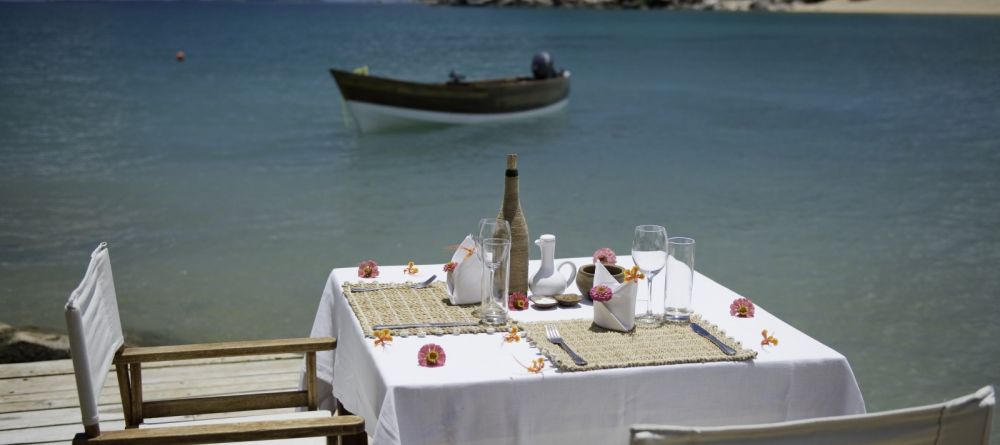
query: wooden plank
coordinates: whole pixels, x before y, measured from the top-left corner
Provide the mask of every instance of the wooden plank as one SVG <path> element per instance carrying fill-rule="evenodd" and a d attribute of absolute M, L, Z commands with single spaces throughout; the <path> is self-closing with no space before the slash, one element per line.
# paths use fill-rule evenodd
<path fill-rule="evenodd" d="M 214 343 L 189 345 L 131 348 L 127 348 L 115 357 L 114 363 L 131 363 L 194 359 L 201 358 L 282 353 L 302 353 L 328 350 L 336 348 L 336 339 L 328 337 L 314 338 L 284 339 Z"/>
<path fill-rule="evenodd" d="M 75 391 L 67 391 L 58 398 L 48 399 L 38 398 L 36 393 L 30 400 L 14 400 L 0 404 L 0 413 L 22 411 L 48 409 L 79 406 L 78 398 Z M 265 392 L 277 389 L 289 389 L 288 385 L 278 385 L 274 382 L 239 381 L 217 387 L 215 395 Z M 154 391 L 144 391 L 144 395 L 151 400 L 188 397 L 206 394 L 204 388 L 169 387 Z M 99 400 L 99 404 L 120 403 L 120 397 L 115 389 L 111 391 L 103 391 Z"/>
<path fill-rule="evenodd" d="M 261 393 L 250 395 L 237 395 L 191 398 L 179 400 L 163 400 L 151 401 L 143 403 L 142 411 L 144 416 L 149 418 L 179 416 L 199 414 L 242 411 L 279 408 L 301 407 L 307 405 L 307 393 L 303 391 L 286 391 L 280 392 Z"/>
<path fill-rule="evenodd" d="M 182 377 L 163 379 L 150 379 L 144 374 L 144 391 L 154 393 L 162 391 L 180 388 L 193 389 L 204 389 L 205 394 L 212 394 L 216 392 L 215 388 L 230 386 L 239 382 L 256 385 L 268 383 L 284 387 L 296 386 L 300 380 L 300 372 L 281 369 L 265 374 L 256 374 L 221 376 L 202 379 L 193 371 Z M 20 392 L 14 394 L 0 395 L 0 412 L 6 411 L 1 404 L 17 402 L 54 400 L 64 398 L 75 398 L 77 393 L 75 386 L 64 382 L 57 382 L 52 385 L 55 389 L 48 391 L 29 383 L 33 388 L 29 390 Z M 109 375 L 102 389 L 102 394 L 113 395 L 118 394 L 113 390 L 118 389 L 116 376 Z"/>
<path fill-rule="evenodd" d="M 72 362 L 68 359 L 56 360 L 0 365 L 0 379 L 32 377 L 51 375 L 73 374 Z M 196 359 L 172 362 L 161 362 L 147 363 L 145 368 L 159 368 L 179 366 L 190 366 L 206 364 L 242 362 L 256 362 L 302 358 L 302 354 L 296 353 L 279 353 L 281 354 L 243 356 Z M 114 368 L 109 364 L 109 370 Z"/>
<path fill-rule="evenodd" d="M 149 370 L 144 366 L 143 379 L 147 384 L 165 382 L 190 381 L 195 375 L 199 379 L 231 378 L 235 376 L 265 376 L 278 373 L 299 372 L 301 368 L 301 356 L 290 360 L 270 361 L 249 363 L 245 362 L 236 362 L 195 366 L 179 366 Z M 28 394 L 36 392 L 49 392 L 63 390 L 76 391 L 76 383 L 72 374 L 65 375 L 49 375 L 30 378 L 21 378 L 0 380 L 0 402 L 4 397 L 22 394 Z M 113 386 L 118 384 L 113 372 L 105 383 L 106 386 Z"/>
<path fill-rule="evenodd" d="M 221 442 L 326 436 L 333 435 L 356 434 L 364 432 L 364 421 L 358 416 L 332 416 L 324 418 L 271 421 L 190 426 L 169 428 L 133 429 L 107 432 L 87 442 L 97 444 L 122 444 L 141 443 L 151 445 L 195 444 Z"/>
<path fill-rule="evenodd" d="M 311 352 L 306 354 L 306 369 L 305 376 L 308 395 L 308 408 L 311 412 L 317 409 L 316 380 L 316 352 Z"/>

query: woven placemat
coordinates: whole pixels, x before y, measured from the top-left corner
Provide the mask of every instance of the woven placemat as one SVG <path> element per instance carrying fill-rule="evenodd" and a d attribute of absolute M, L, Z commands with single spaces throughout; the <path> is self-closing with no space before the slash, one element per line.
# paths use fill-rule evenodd
<path fill-rule="evenodd" d="M 479 322 L 478 318 L 471 314 L 478 305 L 451 305 L 445 282 L 436 282 L 424 289 L 403 288 L 399 287 L 410 283 L 347 283 L 341 286 L 365 336 L 372 337 L 372 326 L 382 324 L 438 323 L 449 322 Z M 413 328 L 392 330 L 393 336 L 426 335 L 435 335 L 494 332 L 500 328 L 480 324 L 475 326 L 466 326 L 442 328 Z M 380 290 L 363 292 L 351 292 L 352 287 L 365 288 L 380 288 Z"/>
<path fill-rule="evenodd" d="M 578 371 L 656 365 L 721 361 L 741 361 L 755 358 L 758 352 L 742 348 L 742 344 L 727 336 L 714 325 L 694 315 L 692 319 L 726 344 L 737 350 L 737 355 L 728 356 L 707 339 L 693 332 L 689 325 L 673 323 L 654 328 L 637 328 L 630 332 L 622 332 L 607 330 L 594 325 L 592 320 L 573 320 L 553 322 L 540 322 L 522 323 L 518 325 L 526 334 L 530 342 L 539 349 L 559 369 L 565 371 Z M 584 366 L 577 366 L 563 349 L 548 341 L 545 332 L 545 325 L 554 325 L 569 346 L 589 363 Z"/>

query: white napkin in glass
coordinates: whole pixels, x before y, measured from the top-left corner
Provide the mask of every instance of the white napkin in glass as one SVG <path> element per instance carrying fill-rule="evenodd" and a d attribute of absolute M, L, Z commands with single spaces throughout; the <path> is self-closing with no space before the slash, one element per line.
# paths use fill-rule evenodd
<path fill-rule="evenodd" d="M 598 261 L 595 265 L 595 272 L 593 282 L 594 287 L 604 285 L 610 288 L 613 293 L 612 299 L 607 301 L 594 301 L 594 324 L 607 329 L 624 332 L 632 330 L 635 324 L 635 312 L 637 289 L 637 282 L 633 280 L 619 284 L 603 265 Z"/>
<path fill-rule="evenodd" d="M 451 303 L 456 305 L 477 303 L 481 303 L 481 295 L 482 263 L 478 255 L 472 235 L 467 235 L 454 254 L 451 261 L 457 264 L 455 269 L 447 273 L 447 284 Z"/>

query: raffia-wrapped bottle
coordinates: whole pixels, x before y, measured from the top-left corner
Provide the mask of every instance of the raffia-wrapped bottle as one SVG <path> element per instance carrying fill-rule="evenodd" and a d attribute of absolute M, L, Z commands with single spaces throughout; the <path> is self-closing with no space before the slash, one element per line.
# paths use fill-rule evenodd
<path fill-rule="evenodd" d="M 519 192 L 517 162 L 517 154 L 508 154 L 507 159 L 507 168 L 505 176 L 504 194 L 500 213 L 498 217 L 507 220 L 511 228 L 509 292 L 527 293 L 528 289 L 529 236 L 527 224 L 519 200 Z"/>

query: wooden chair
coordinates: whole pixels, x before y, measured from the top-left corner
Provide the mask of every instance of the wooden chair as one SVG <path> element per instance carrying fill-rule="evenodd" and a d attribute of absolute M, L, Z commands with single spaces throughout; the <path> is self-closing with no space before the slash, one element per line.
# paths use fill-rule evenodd
<path fill-rule="evenodd" d="M 333 416 L 328 412 L 316 412 L 316 351 L 335 349 L 336 340 L 332 338 L 306 338 L 155 347 L 125 347 L 123 338 L 107 244 L 102 242 L 91 256 L 91 262 L 79 287 L 73 291 L 66 306 L 66 317 L 70 338 L 72 359 L 85 431 L 74 438 L 73 444 L 198 444 L 281 439 L 316 438 L 320 443 L 333 444 L 340 443 L 354 445 L 367 443 L 363 419 L 357 416 Z M 142 389 L 142 363 L 237 356 L 271 354 L 276 353 L 306 353 L 306 390 L 163 400 L 144 400 Z M 143 425 L 143 419 L 293 407 L 309 408 L 300 418 L 275 420 L 241 421 L 226 423 L 154 427 Z M 112 362 L 116 369 L 126 426 L 126 430 L 102 432 L 99 425 L 98 400 Z"/>
<path fill-rule="evenodd" d="M 726 445 L 754 445 L 761 444 L 786 445 L 806 443 L 816 445 L 850 444 L 855 445 L 988 445 L 995 400 L 993 387 L 987 386 L 972 394 L 939 404 L 868 414 L 810 419 L 768 424 L 715 427 L 693 427 L 637 425 L 631 427 L 631 445 L 674 445 L 697 444 Z"/>

